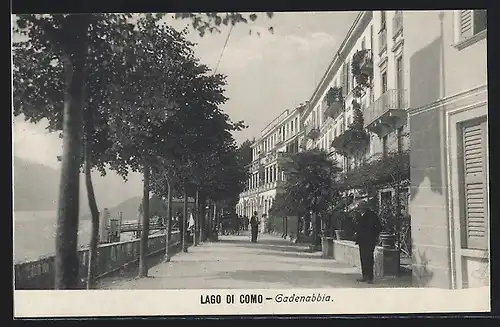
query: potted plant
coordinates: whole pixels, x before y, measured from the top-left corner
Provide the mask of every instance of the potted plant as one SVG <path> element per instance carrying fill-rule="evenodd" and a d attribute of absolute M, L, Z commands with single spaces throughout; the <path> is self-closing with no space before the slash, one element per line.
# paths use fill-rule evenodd
<path fill-rule="evenodd" d="M 382 243 L 382 247 L 392 249 L 396 248 L 396 235 L 395 231 L 396 227 L 396 213 L 392 204 L 390 203 L 386 203 L 381 205 L 380 212 L 380 218 L 382 225 L 382 231 L 380 234 L 380 239 Z"/>
<path fill-rule="evenodd" d="M 341 211 L 336 211 L 335 214 L 336 225 L 335 234 L 337 240 L 344 240 L 346 235 L 344 228 L 345 223 L 348 218 L 347 214 L 346 213 Z"/>
<path fill-rule="evenodd" d="M 343 101 L 342 88 L 340 87 L 334 86 L 329 89 L 327 93 L 325 98 L 327 107 L 328 107 L 326 111 L 325 112 L 326 115 L 331 117 L 334 118 L 339 110 L 343 107 Z"/>

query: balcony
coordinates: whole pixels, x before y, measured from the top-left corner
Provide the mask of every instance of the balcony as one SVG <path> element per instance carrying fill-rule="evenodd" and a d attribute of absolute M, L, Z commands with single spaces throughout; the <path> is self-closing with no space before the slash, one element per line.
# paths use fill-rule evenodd
<path fill-rule="evenodd" d="M 320 135 L 320 131 L 318 126 L 314 123 L 311 123 L 305 126 L 305 135 L 306 137 L 311 139 L 315 139 Z"/>
<path fill-rule="evenodd" d="M 361 73 L 367 76 L 373 76 L 373 60 L 372 53 L 370 49 L 364 49 L 366 50 L 361 50 L 362 52 L 362 56 L 360 60 L 359 66 Z"/>
<path fill-rule="evenodd" d="M 392 90 L 388 90 L 366 109 L 364 113 L 364 124 L 365 128 L 381 137 L 383 137 L 392 131 L 402 126 L 406 122 L 407 116 L 407 110 L 408 106 L 406 94 L 406 90 L 398 90 L 394 89 Z"/>
<path fill-rule="evenodd" d="M 282 144 L 284 140 L 284 139 L 282 134 L 277 134 L 275 146 L 278 146 Z"/>
<path fill-rule="evenodd" d="M 291 158 L 292 154 L 287 152 L 278 152 L 277 155 L 277 162 L 279 167 L 283 167 L 287 165 L 287 164 L 291 162 Z"/>
<path fill-rule="evenodd" d="M 398 35 L 402 32 L 403 28 L 403 16 L 402 11 L 396 11 L 396 12 L 393 18 L 393 24 L 392 22 L 393 30 L 393 36 L 392 34 L 393 39 L 396 39 Z"/>
<path fill-rule="evenodd" d="M 344 105 L 343 106 L 343 101 L 337 100 L 335 100 L 327 107 L 324 113 L 325 117 L 330 117 L 334 119 L 340 114 L 343 109 Z"/>
<path fill-rule="evenodd" d="M 379 54 L 381 54 L 385 51 L 387 50 L 387 31 L 385 28 L 379 32 Z"/>
<path fill-rule="evenodd" d="M 304 150 L 306 150 L 307 146 L 307 140 L 308 142 L 307 138 L 303 137 L 300 142 L 299 147 Z"/>
<path fill-rule="evenodd" d="M 332 141 L 331 146 L 339 153 L 344 156 L 351 156 L 367 146 L 369 142 L 369 136 L 363 129 L 359 129 L 350 127 Z"/>

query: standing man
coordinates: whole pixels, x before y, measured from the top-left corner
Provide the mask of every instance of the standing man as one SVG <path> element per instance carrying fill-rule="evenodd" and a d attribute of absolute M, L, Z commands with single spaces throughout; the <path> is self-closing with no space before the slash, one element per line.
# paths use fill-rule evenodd
<path fill-rule="evenodd" d="M 362 278 L 357 280 L 361 282 L 373 283 L 374 275 L 373 268 L 374 270 L 374 250 L 377 243 L 379 235 L 382 229 L 380 221 L 377 215 L 370 209 L 366 200 L 361 202 L 359 206 L 360 214 L 356 222 L 356 243 L 359 247 L 362 272 Z"/>
<path fill-rule="evenodd" d="M 251 230 L 251 242 L 257 243 L 258 228 L 259 224 L 260 224 L 257 211 L 256 210 L 250 220 Z"/>

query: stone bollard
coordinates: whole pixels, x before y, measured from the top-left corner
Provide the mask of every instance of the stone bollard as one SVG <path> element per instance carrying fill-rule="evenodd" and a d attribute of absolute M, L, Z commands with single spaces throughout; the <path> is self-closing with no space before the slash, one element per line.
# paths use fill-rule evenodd
<path fill-rule="evenodd" d="M 394 277 L 399 275 L 400 263 L 400 255 L 397 249 L 386 248 L 379 246 L 375 247 L 374 260 L 374 273 L 376 278 L 380 278 L 394 276 Z"/>
<path fill-rule="evenodd" d="M 321 242 L 322 240 L 322 257 L 326 259 L 332 259 L 333 257 L 333 247 L 334 249 L 333 242 L 333 238 L 331 237 L 322 237 Z"/>

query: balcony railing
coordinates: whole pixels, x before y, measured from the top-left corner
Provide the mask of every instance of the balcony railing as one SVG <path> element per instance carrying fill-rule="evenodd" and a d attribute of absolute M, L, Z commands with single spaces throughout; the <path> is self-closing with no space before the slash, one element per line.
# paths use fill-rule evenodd
<path fill-rule="evenodd" d="M 394 128 L 406 119 L 408 105 L 407 101 L 406 90 L 401 90 L 393 89 L 387 91 L 382 95 L 364 111 L 364 124 L 367 129 L 381 136 Z"/>
<path fill-rule="evenodd" d="M 387 31 L 388 30 L 384 29 L 379 32 L 379 54 L 383 53 L 387 48 Z"/>
<path fill-rule="evenodd" d="M 324 113 L 325 117 L 330 117 L 334 119 L 338 116 L 343 108 L 343 101 L 335 100 L 337 101 L 333 101 L 326 109 Z"/>
<path fill-rule="evenodd" d="M 396 11 L 396 12 L 393 18 L 393 39 L 397 37 L 402 30 L 403 28 L 403 16 L 401 11 Z"/>
<path fill-rule="evenodd" d="M 299 146 L 301 149 L 305 150 L 307 146 L 307 140 L 308 142 L 307 137 L 306 139 L 305 137 L 301 139 Z"/>
<path fill-rule="evenodd" d="M 275 145 L 277 146 L 283 143 L 284 139 L 282 134 L 278 134 L 277 136 Z"/>
<path fill-rule="evenodd" d="M 319 128 L 316 123 L 311 123 L 305 126 L 305 133 L 306 137 L 313 139 L 315 139 L 319 136 L 320 132 Z"/>
<path fill-rule="evenodd" d="M 286 152 L 278 152 L 277 155 L 277 161 L 279 166 L 282 167 L 288 164 L 291 160 L 291 155 L 293 154 Z"/>

